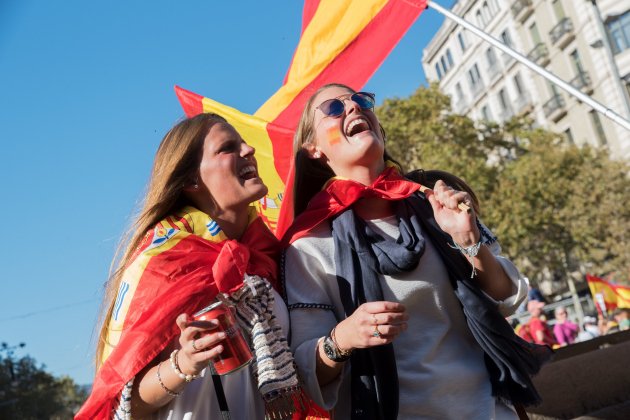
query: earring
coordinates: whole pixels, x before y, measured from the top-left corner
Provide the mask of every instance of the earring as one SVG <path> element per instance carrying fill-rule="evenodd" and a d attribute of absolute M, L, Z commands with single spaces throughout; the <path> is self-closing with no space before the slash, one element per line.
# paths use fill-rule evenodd
<path fill-rule="evenodd" d="M 321 153 L 319 150 L 317 151 L 313 154 L 313 156 L 315 159 L 319 159 L 321 157 Z"/>
<path fill-rule="evenodd" d="M 192 185 L 193 189 L 198 189 L 199 187 L 200 186 L 196 183 Z"/>

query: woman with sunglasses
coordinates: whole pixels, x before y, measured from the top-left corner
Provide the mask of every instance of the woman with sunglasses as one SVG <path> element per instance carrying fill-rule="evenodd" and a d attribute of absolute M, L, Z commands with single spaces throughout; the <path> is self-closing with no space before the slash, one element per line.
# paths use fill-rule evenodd
<path fill-rule="evenodd" d="M 306 103 L 295 137 L 294 223 L 284 237 L 286 249 L 283 267 L 292 332 L 291 345 L 307 390 L 314 401 L 340 419 L 449 418 L 484 419 L 516 419 L 515 405 L 535 403 L 540 401 L 530 379 L 551 351 L 528 344 L 516 336 L 504 317 L 513 312 L 528 293 L 526 282 L 512 263 L 499 255 L 499 247 L 493 235 L 476 219 L 477 199 L 462 180 L 443 172 L 414 173 L 412 177 L 434 189 L 420 193 L 420 184 L 404 177 L 385 151 L 385 135 L 374 112 L 374 95 L 334 83 L 320 88 Z"/>
<path fill-rule="evenodd" d="M 277 289 L 277 260 L 280 250 L 279 243 L 259 217 L 251 204 L 267 194 L 267 188 L 259 176 L 253 149 L 224 118 L 215 114 L 201 114 L 178 123 L 168 132 L 158 149 L 142 209 L 135 221 L 124 254 L 106 287 L 103 321 L 96 354 L 98 369 L 90 396 L 77 415 L 76 419 L 131 418 L 190 419 L 215 419 L 231 415 L 234 419 L 290 418 L 294 401 L 299 401 L 301 393 L 285 333 L 288 329 L 288 313 Z M 219 299 L 233 304 L 240 324 L 254 352 L 254 362 L 219 378 L 209 367 L 218 357 L 230 355 L 231 329 L 218 328 L 218 321 L 194 321 L 193 314 Z"/>

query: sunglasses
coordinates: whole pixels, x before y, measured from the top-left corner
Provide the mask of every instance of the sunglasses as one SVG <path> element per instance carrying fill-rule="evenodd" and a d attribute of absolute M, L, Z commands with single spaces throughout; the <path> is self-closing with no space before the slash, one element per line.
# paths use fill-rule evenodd
<path fill-rule="evenodd" d="M 340 116 L 344 113 L 345 109 L 344 101 L 339 98 L 346 98 L 351 100 L 359 106 L 363 110 L 373 110 L 375 103 L 375 96 L 373 93 L 363 92 L 359 92 L 351 94 L 343 95 L 336 98 L 326 100 L 314 109 L 319 109 L 325 116 L 336 118 Z"/>

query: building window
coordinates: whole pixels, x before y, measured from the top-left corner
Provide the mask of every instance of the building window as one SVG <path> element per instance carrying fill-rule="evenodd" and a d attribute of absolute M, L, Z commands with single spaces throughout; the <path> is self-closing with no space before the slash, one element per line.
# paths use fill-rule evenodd
<path fill-rule="evenodd" d="M 493 15 L 498 13 L 500 11 L 500 7 L 497 0 L 491 0 L 490 3 L 491 9 L 493 13 Z"/>
<path fill-rule="evenodd" d="M 463 32 L 459 32 L 457 36 L 462 53 L 463 52 L 465 52 L 467 48 L 467 46 L 464 32 L 462 31 Z"/>
<path fill-rule="evenodd" d="M 552 97 L 559 97 L 560 95 L 560 93 L 556 85 L 553 83 L 549 81 L 547 83 L 548 89 Z"/>
<path fill-rule="evenodd" d="M 439 80 L 441 80 L 442 76 L 447 74 L 454 65 L 454 63 L 450 49 L 446 49 L 446 54 L 441 56 L 435 65 L 435 69 Z"/>
<path fill-rule="evenodd" d="M 560 0 L 553 0 L 552 2 L 552 6 L 555 16 L 557 20 L 558 21 L 562 20 L 565 16 L 565 13 Z"/>
<path fill-rule="evenodd" d="M 501 89 L 498 94 L 499 100 L 499 102 L 503 111 L 508 111 L 510 108 L 509 99 L 505 90 L 506 89 Z"/>
<path fill-rule="evenodd" d="M 519 72 L 514 76 L 513 80 L 516 91 L 519 97 L 523 96 L 524 94 L 524 89 L 521 76 Z"/>
<path fill-rule="evenodd" d="M 450 49 L 447 49 L 446 52 L 446 56 L 448 65 L 448 69 L 447 71 L 454 66 L 454 63 Z"/>
<path fill-rule="evenodd" d="M 493 48 L 488 48 L 486 51 L 486 57 L 488 64 L 488 68 L 491 68 L 496 65 L 497 60 L 496 55 Z"/>
<path fill-rule="evenodd" d="M 438 80 L 441 80 L 442 78 L 442 72 L 440 68 L 440 63 L 438 62 L 437 61 L 435 65 L 435 69 L 437 76 Z"/>
<path fill-rule="evenodd" d="M 606 27 L 610 41 L 611 47 L 614 53 L 617 54 L 629 48 L 630 48 L 630 10 L 622 15 L 606 24 Z"/>
<path fill-rule="evenodd" d="M 469 69 L 468 74 L 468 78 L 471 89 L 475 92 L 480 88 L 481 82 L 481 78 L 479 70 L 477 64 L 475 64 Z"/>
<path fill-rule="evenodd" d="M 506 28 L 500 35 L 500 37 L 503 42 L 506 46 L 512 47 L 513 43 L 509 32 Z"/>
<path fill-rule="evenodd" d="M 493 14 L 492 14 L 489 6 L 487 1 L 484 1 L 483 5 L 482 6 L 482 14 L 486 23 L 488 23 L 491 21 Z"/>
<path fill-rule="evenodd" d="M 489 105 L 484 105 L 481 110 L 482 118 L 483 120 L 488 121 L 492 121 L 492 117 L 490 109 L 488 106 Z"/>
<path fill-rule="evenodd" d="M 607 144 L 607 141 L 606 137 L 601 120 L 597 111 L 593 110 L 589 112 L 589 113 L 593 126 L 599 142 L 599 146 L 603 146 Z"/>
<path fill-rule="evenodd" d="M 585 72 L 584 69 L 580 56 L 577 50 L 574 50 L 574 51 L 570 53 L 570 58 L 571 62 L 576 74 L 581 74 Z"/>
<path fill-rule="evenodd" d="M 529 28 L 530 35 L 534 46 L 538 45 L 538 44 L 542 43 L 542 39 L 536 23 L 533 23 Z"/>
<path fill-rule="evenodd" d="M 477 10 L 476 14 L 475 14 L 478 26 L 480 27 L 484 27 L 485 25 L 482 15 L 481 10 Z"/>
<path fill-rule="evenodd" d="M 575 145 L 574 139 L 570 128 L 567 128 L 563 133 L 568 143 L 572 145 Z"/>
<path fill-rule="evenodd" d="M 455 87 L 456 93 L 456 97 L 458 102 L 462 102 L 465 100 L 463 90 L 460 83 L 458 82 Z"/>

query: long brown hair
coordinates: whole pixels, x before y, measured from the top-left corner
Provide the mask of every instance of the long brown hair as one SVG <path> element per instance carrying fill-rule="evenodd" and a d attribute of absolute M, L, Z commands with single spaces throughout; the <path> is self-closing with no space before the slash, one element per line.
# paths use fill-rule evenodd
<path fill-rule="evenodd" d="M 317 159 L 310 158 L 308 153 L 303 146 L 310 143 L 314 140 L 314 101 L 319 93 L 329 88 L 336 87 L 346 89 L 354 94 L 356 91 L 347 85 L 336 83 L 332 83 L 321 86 L 308 100 L 302 112 L 294 138 L 293 148 L 294 156 L 294 182 L 293 191 L 294 197 L 293 208 L 295 218 L 305 210 L 311 198 L 321 190 L 324 185 L 328 180 L 336 175 L 329 165 Z M 393 160 L 385 150 L 384 155 L 384 159 L 394 162 L 400 166 L 398 163 Z M 385 140 L 385 134 L 381 125 L 380 129 Z"/>
<path fill-rule="evenodd" d="M 105 286 L 105 291 L 101 310 L 100 323 L 101 327 L 96 352 L 96 367 L 100 365 L 106 343 L 109 323 L 124 270 L 130 262 L 133 255 L 148 230 L 152 228 L 165 217 L 188 204 L 188 200 L 183 192 L 185 187 L 196 182 L 202 155 L 204 138 L 214 124 L 227 121 L 222 117 L 216 114 L 207 113 L 183 120 L 170 129 L 163 139 L 156 153 L 146 193 L 140 211 L 127 231 L 123 236 L 113 261 L 109 279 Z"/>

